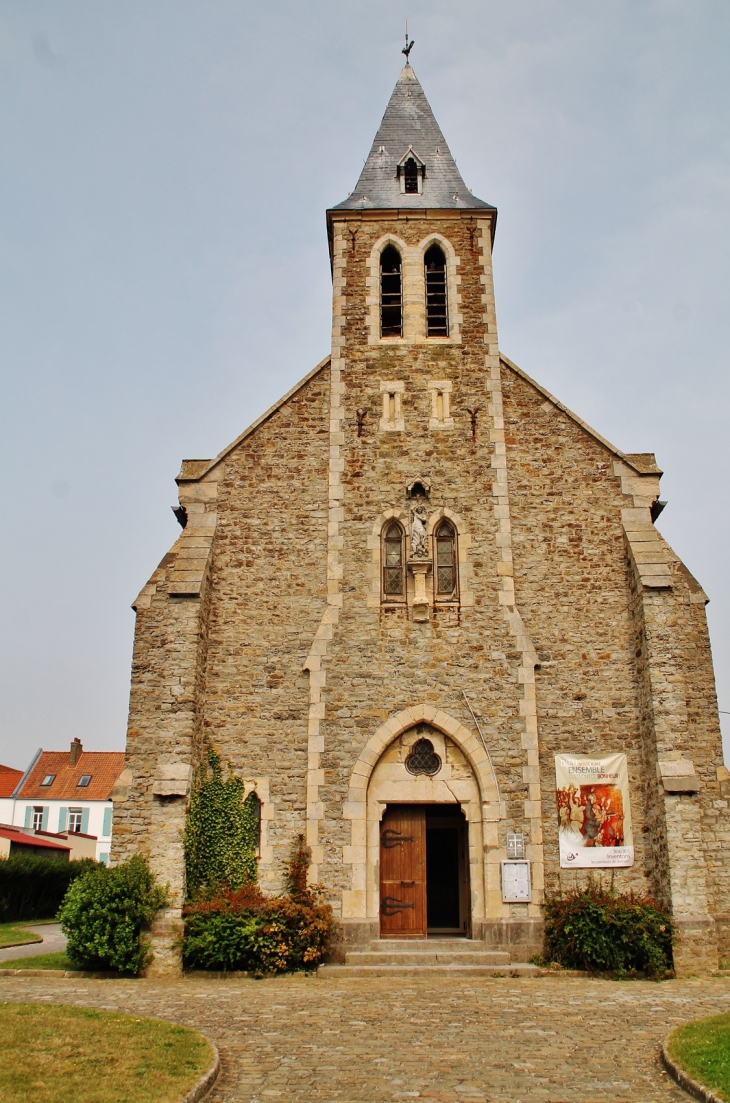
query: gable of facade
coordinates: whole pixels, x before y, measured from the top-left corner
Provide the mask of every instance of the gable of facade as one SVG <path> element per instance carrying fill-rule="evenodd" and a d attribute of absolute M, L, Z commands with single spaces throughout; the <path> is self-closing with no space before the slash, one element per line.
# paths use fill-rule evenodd
<path fill-rule="evenodd" d="M 660 472 L 651 454 L 622 454 L 499 351 L 491 262 L 496 210 L 466 189 L 411 68 L 405 66 L 353 196 L 327 213 L 333 275 L 332 355 L 214 460 L 185 461 L 178 479 L 183 532 L 139 596 L 125 771 L 116 790 L 115 861 L 142 850 L 171 889 L 175 906 L 154 935 L 159 970 L 179 968 L 173 938 L 185 892 L 182 835 L 192 781 L 210 743 L 263 802 L 259 881 L 276 892 L 295 836 L 304 832 L 313 857 L 311 874 L 328 892 L 346 946 L 367 946 L 371 939 L 452 932 L 525 956 L 541 948 L 543 891 L 580 883 L 587 871 L 561 869 L 554 757 L 625 755 L 634 849 L 612 872 L 616 888 L 651 893 L 674 913 L 677 968 L 713 968 L 729 937 L 727 794 L 721 790 L 722 754 L 702 590 L 657 531 Z M 519 851 L 530 875 L 529 891 L 506 892 L 504 864 Z M 402 183 L 409 149 L 419 174 L 416 191 Z M 406 869 L 398 855 L 404 838 L 416 856 Z M 436 906 L 450 876 L 450 907 Z"/>

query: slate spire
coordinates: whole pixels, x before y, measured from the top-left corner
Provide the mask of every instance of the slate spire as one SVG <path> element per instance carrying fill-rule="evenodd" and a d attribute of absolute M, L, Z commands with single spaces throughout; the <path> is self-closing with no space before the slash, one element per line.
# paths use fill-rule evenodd
<path fill-rule="evenodd" d="M 472 195 L 466 187 L 421 86 L 411 66 L 407 63 L 401 71 L 364 167 L 353 193 L 333 209 L 374 209 L 495 208 Z M 403 191 L 399 172 L 410 151 L 414 155 L 421 174 L 419 193 L 409 194 Z"/>

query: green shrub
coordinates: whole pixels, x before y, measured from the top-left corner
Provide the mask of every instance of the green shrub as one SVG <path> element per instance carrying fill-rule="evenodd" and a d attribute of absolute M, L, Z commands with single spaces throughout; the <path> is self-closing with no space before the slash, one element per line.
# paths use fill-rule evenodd
<path fill-rule="evenodd" d="M 201 890 L 211 890 L 223 885 L 236 889 L 246 882 L 256 882 L 257 874 L 256 850 L 258 833 L 258 810 L 255 793 L 243 800 L 244 785 L 242 780 L 234 776 L 229 765 L 228 777 L 224 779 L 220 758 L 212 747 L 208 753 L 208 770 L 204 768 L 192 791 L 184 838 L 187 892 L 192 900 Z"/>
<path fill-rule="evenodd" d="M 97 864 L 90 859 L 77 861 L 28 855 L 16 855 L 0 861 L 0 922 L 54 918 L 71 883 Z"/>
<path fill-rule="evenodd" d="M 98 864 L 73 883 L 67 893 L 59 912 L 62 928 L 68 939 L 66 953 L 76 967 L 96 970 L 112 970 L 137 975 L 150 960 L 151 953 L 141 936 L 142 928 L 166 902 L 166 891 L 156 885 L 145 859 L 135 855 L 128 861 L 112 868 Z"/>
<path fill-rule="evenodd" d="M 238 890 L 223 888 L 213 893 L 201 893 L 196 901 L 184 908 L 185 924 L 183 955 L 186 967 L 221 971 L 244 970 L 259 974 L 313 968 L 323 960 L 327 953 L 332 930 L 332 908 L 323 901 L 319 889 L 305 884 L 310 855 L 300 835 L 296 843 L 287 874 L 288 893 L 281 897 L 266 897 L 255 884 L 245 884 Z"/>
<path fill-rule="evenodd" d="M 585 889 L 547 897 L 545 904 L 545 934 L 547 958 L 567 968 L 581 969 L 593 973 L 613 973 L 621 975 L 640 973 L 653 977 L 664 977 L 672 967 L 671 920 L 652 900 L 630 894 L 613 894 L 592 881 Z"/>

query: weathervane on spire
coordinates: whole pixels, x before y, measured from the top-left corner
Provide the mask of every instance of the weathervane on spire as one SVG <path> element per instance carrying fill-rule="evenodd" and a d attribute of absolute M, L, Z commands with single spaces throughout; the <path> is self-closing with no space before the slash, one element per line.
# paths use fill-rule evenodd
<path fill-rule="evenodd" d="M 408 35 L 408 31 L 407 22 L 406 20 L 405 39 L 405 46 L 402 51 L 406 58 L 406 64 L 409 65 L 410 63 L 409 58 L 410 52 L 414 45 L 414 39 L 409 42 Z"/>

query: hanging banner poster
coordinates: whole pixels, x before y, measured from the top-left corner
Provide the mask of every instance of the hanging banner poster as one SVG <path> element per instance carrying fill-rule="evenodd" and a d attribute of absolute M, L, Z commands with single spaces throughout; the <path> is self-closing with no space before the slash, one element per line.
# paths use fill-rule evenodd
<path fill-rule="evenodd" d="M 555 756 L 557 810 L 558 814 L 560 862 L 561 868 L 603 868 L 631 866 L 634 861 L 626 754 L 619 753 L 600 758 L 559 754 Z"/>

